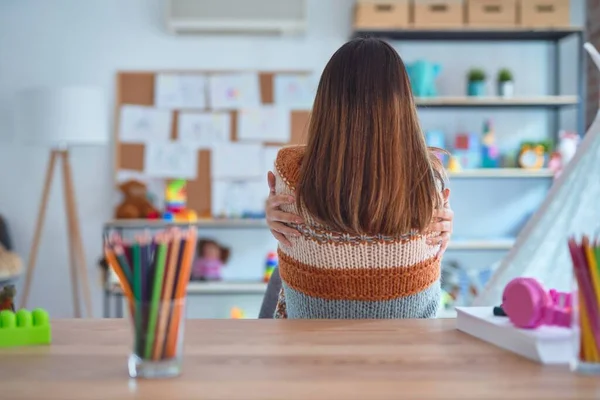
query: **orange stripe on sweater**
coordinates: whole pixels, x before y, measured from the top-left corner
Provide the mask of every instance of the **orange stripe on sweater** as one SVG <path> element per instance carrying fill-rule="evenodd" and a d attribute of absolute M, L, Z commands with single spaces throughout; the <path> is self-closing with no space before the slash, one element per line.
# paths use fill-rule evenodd
<path fill-rule="evenodd" d="M 332 300 L 384 301 L 405 297 L 421 292 L 429 287 L 440 278 L 440 258 L 432 258 L 409 267 L 375 268 L 331 268 L 325 269 L 304 264 L 286 255 L 283 251 L 279 250 L 279 267 L 282 280 L 292 288 L 309 296 Z"/>

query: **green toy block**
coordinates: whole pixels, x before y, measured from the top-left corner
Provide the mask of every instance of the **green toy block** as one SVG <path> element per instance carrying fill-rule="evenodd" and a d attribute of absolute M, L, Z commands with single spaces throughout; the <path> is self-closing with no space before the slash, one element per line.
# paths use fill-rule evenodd
<path fill-rule="evenodd" d="M 25 346 L 51 343 L 51 328 L 48 313 L 42 309 L 35 309 L 31 312 L 25 309 L 21 309 L 15 313 L 9 310 L 0 311 L 0 348 L 7 347 Z"/>

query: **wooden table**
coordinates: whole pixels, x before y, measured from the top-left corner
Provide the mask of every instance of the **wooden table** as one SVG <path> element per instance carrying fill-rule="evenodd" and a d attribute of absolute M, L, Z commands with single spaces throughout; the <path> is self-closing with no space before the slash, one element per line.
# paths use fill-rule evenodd
<path fill-rule="evenodd" d="M 13 400 L 26 399 L 185 399 L 246 399 L 317 400 L 356 399 L 364 400 L 423 399 L 585 399 L 600 398 L 600 378 L 580 376 L 570 373 L 567 367 L 544 367 L 479 341 L 455 330 L 455 320 L 319 321 L 236 320 L 187 320 L 184 373 L 180 378 L 158 381 L 137 381 L 128 379 L 126 362 L 132 339 L 128 320 L 53 320 L 54 343 L 50 346 L 0 350 L 0 398 Z"/>

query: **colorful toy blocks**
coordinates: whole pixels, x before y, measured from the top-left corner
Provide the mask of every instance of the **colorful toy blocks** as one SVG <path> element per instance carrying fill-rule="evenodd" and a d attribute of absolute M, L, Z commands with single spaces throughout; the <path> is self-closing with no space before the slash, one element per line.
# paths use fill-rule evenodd
<path fill-rule="evenodd" d="M 455 150 L 463 150 L 468 151 L 479 152 L 481 145 L 479 135 L 472 133 L 458 133 L 455 138 L 455 144 L 454 146 Z"/>
<path fill-rule="evenodd" d="M 25 346 L 47 344 L 51 344 L 51 327 L 48 313 L 42 309 L 35 309 L 32 311 L 22 309 L 16 312 L 6 310 L 0 311 L 0 348 L 7 347 Z"/>

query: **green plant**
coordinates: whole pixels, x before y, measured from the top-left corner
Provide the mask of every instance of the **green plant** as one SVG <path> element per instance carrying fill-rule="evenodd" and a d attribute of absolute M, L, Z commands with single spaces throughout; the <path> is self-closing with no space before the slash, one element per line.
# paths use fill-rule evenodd
<path fill-rule="evenodd" d="M 544 147 L 544 151 L 547 153 L 551 153 L 554 149 L 554 144 L 552 140 L 542 140 L 544 141 L 540 141 L 539 144 Z"/>
<path fill-rule="evenodd" d="M 513 80 L 513 76 L 511 71 L 505 68 L 502 68 L 498 73 L 498 78 L 497 76 L 498 82 L 512 82 Z"/>
<path fill-rule="evenodd" d="M 474 68 L 469 71 L 468 76 L 468 81 L 471 82 L 478 82 L 485 81 L 486 79 L 486 74 L 484 70 L 478 68 Z"/>

